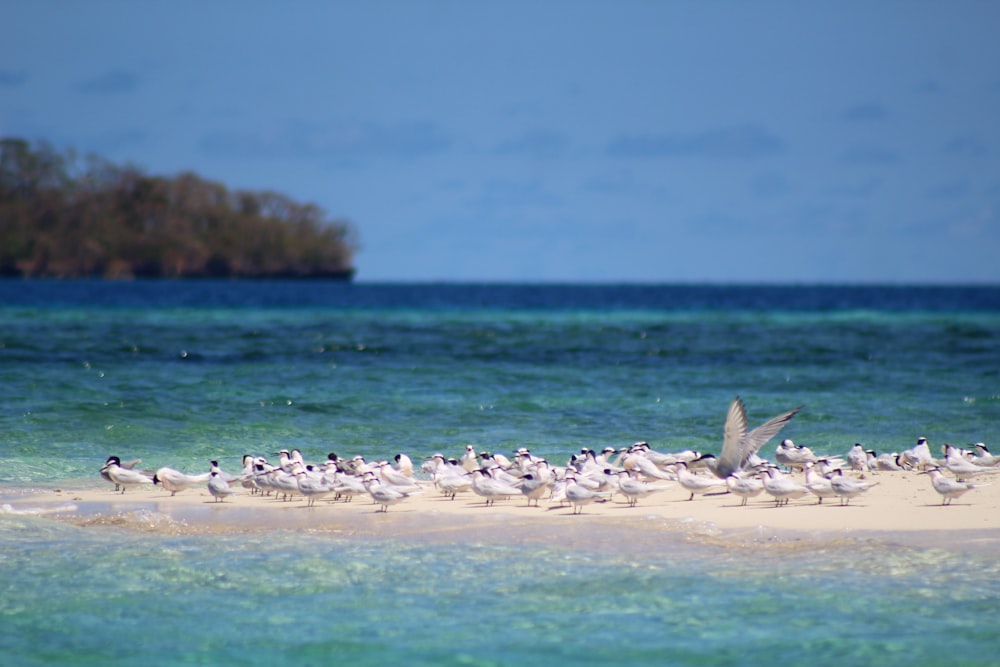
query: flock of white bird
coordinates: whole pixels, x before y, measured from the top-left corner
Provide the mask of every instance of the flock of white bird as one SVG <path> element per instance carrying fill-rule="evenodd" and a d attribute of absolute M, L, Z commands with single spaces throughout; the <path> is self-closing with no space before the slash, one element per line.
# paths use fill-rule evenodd
<path fill-rule="evenodd" d="M 600 452 L 585 448 L 560 467 L 522 447 L 509 458 L 499 453 L 477 452 L 472 444 L 456 459 L 436 452 L 419 466 L 419 477 L 409 456 L 400 452 L 390 461 L 367 462 L 361 455 L 346 459 L 332 453 L 321 464 L 307 464 L 299 450 L 281 450 L 275 464 L 261 456 L 245 455 L 240 474 L 225 473 L 214 460 L 208 472 L 190 475 L 166 466 L 153 471 L 138 470 L 138 460 L 123 463 L 117 455 L 108 458 L 100 474 L 123 493 L 127 487 L 158 484 L 173 494 L 204 484 L 218 503 L 234 493 L 243 492 L 285 501 L 301 496 L 312 507 L 318 500 L 349 501 L 356 496 L 369 496 L 383 512 L 415 495 L 431 490 L 453 499 L 459 494 L 471 493 L 482 498 L 488 507 L 497 501 L 523 497 L 529 505 L 546 502 L 571 506 L 575 515 L 590 503 L 608 501 L 617 493 L 630 507 L 652 494 L 679 484 L 690 496 L 731 493 L 741 498 L 741 505 L 765 493 L 779 506 L 810 495 L 820 503 L 829 497 L 844 505 L 877 485 L 866 472 L 913 470 L 929 475 L 932 486 L 945 504 L 984 484 L 970 480 L 1000 472 L 1000 456 L 993 456 L 982 442 L 964 450 L 945 444 L 942 458 L 933 457 L 925 437 L 907 451 L 879 455 L 856 443 L 845 457 L 818 455 L 786 438 L 775 449 L 774 462 L 761 458 L 757 453 L 798 411 L 797 407 L 749 431 L 743 401 L 737 396 L 730 406 L 725 426 L 723 447 L 719 457 L 688 450 L 670 453 L 656 451 L 643 441 L 621 449 L 609 447 Z"/>

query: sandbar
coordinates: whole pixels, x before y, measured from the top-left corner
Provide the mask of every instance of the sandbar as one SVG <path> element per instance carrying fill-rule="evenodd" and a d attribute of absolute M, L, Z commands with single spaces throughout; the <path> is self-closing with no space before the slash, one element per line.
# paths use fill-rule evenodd
<path fill-rule="evenodd" d="M 426 490 L 383 512 L 365 495 L 348 502 L 321 499 L 311 508 L 301 496 L 287 501 L 243 492 L 217 503 L 204 486 L 191 488 L 173 495 L 159 487 L 134 487 L 121 494 L 99 478 L 50 488 L 0 487 L 0 514 L 44 513 L 56 519 L 86 526 L 109 525 L 184 533 L 285 529 L 306 530 L 369 538 L 378 537 L 463 542 L 474 540 L 562 541 L 600 548 L 647 548 L 661 538 L 709 541 L 740 546 L 809 541 L 874 539 L 911 546 L 1000 554 L 1000 482 L 1000 474 L 980 477 L 974 482 L 981 485 L 945 506 L 926 475 L 906 471 L 851 473 L 879 484 L 846 505 L 829 498 L 820 505 L 812 494 L 779 507 L 765 494 L 742 506 L 734 494 L 697 496 L 693 499 L 676 483 L 665 483 L 666 488 L 629 507 L 621 495 L 585 506 L 576 516 L 570 506 L 541 500 L 539 507 L 529 507 L 522 496 L 498 501 L 491 507 L 470 491 L 447 499 L 425 480 Z M 131 515 L 144 517 L 142 521 L 123 520 Z"/>

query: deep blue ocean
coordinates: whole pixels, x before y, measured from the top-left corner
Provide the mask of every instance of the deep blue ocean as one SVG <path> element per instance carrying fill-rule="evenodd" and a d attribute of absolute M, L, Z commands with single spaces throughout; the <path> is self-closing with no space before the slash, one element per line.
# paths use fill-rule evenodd
<path fill-rule="evenodd" d="M 856 441 L 879 451 L 906 449 L 921 435 L 936 444 L 998 443 L 1000 432 L 1000 287 L 352 284 L 320 282 L 0 281 L 0 500 L 37 488 L 92 486 L 107 455 L 200 472 L 211 458 L 236 471 L 242 455 L 296 447 L 311 461 L 335 453 L 385 459 L 404 451 L 416 462 L 436 451 L 459 455 L 467 443 L 503 453 L 524 446 L 561 464 L 582 447 L 622 446 L 644 439 L 657 449 L 719 452 L 726 409 L 735 394 L 743 397 L 754 424 L 800 404 L 804 408 L 782 434 L 824 452 L 845 453 Z M 1000 650 L 996 621 L 1000 576 L 995 554 L 963 554 L 874 543 L 734 547 L 681 541 L 659 550 L 591 549 L 509 541 L 376 541 L 297 530 L 199 535 L 58 522 L 39 516 L 0 514 L 0 652 L 4 663 L 23 665 L 358 665 L 723 664 L 894 665 L 995 664 Z"/>

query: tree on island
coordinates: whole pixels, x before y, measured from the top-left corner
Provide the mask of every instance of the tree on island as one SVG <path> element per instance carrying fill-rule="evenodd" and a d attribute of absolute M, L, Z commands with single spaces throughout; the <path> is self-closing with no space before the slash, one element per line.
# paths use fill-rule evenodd
<path fill-rule="evenodd" d="M 20 138 L 0 138 L 0 276 L 77 278 L 192 277 L 242 278 L 295 277 L 350 279 L 354 274 L 353 255 L 357 247 L 355 229 L 346 221 L 329 219 L 317 205 L 298 203 L 281 194 L 269 191 L 232 190 L 187 171 L 171 178 L 149 175 L 133 165 L 119 166 L 92 155 L 79 159 L 73 151 L 59 152 L 43 141 L 32 144 Z"/>

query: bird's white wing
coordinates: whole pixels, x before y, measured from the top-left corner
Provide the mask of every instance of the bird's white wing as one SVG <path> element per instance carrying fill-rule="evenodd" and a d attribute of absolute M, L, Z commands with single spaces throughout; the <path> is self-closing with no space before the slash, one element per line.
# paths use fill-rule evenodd
<path fill-rule="evenodd" d="M 746 436 L 743 447 L 746 451 L 744 460 L 756 452 L 782 429 L 788 421 L 796 415 L 801 410 L 802 406 L 800 406 L 787 412 L 775 417 L 754 429 Z"/>
<path fill-rule="evenodd" d="M 747 433 L 747 421 L 746 410 L 741 398 L 736 396 L 730 406 L 724 430 L 724 444 L 715 469 L 716 475 L 723 478 L 743 468 L 747 461 L 767 442 L 778 433 L 785 424 L 801 410 L 801 406 L 773 418 L 767 422 Z"/>
<path fill-rule="evenodd" d="M 740 451 L 740 445 L 745 439 L 747 424 L 746 409 L 741 398 L 737 395 L 730 405 L 725 423 L 723 447 L 716 466 L 716 474 L 723 478 L 739 469 L 745 457 Z"/>

